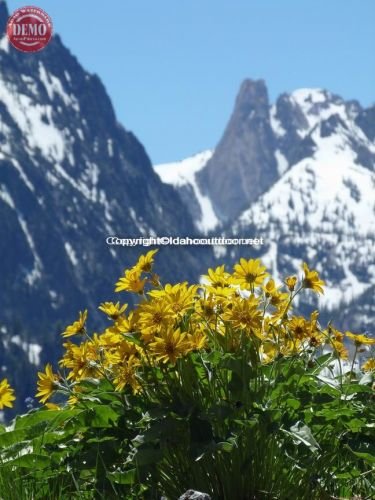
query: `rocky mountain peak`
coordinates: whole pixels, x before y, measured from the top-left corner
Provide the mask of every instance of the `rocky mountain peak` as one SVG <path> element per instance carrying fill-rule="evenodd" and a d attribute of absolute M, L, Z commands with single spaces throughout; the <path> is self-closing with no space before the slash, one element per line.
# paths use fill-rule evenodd
<path fill-rule="evenodd" d="M 3 287 L 0 291 L 0 324 L 9 325 L 14 321 L 14 304 L 18 303 L 17 313 L 20 318 L 28 318 L 30 329 L 37 320 L 40 330 L 62 317 L 70 318 L 85 304 L 93 304 L 101 300 L 100 295 L 112 293 L 114 279 L 139 251 L 131 248 L 121 253 L 106 245 L 106 236 L 124 234 L 133 237 L 163 234 L 167 227 L 169 234 L 193 234 L 194 226 L 174 189 L 163 184 L 153 170 L 145 149 L 135 136 L 118 123 L 109 97 L 99 77 L 88 73 L 63 44 L 57 35 L 45 50 L 30 57 L 16 50 L 0 50 L 0 219 L 6 221 L 0 229 L 0 271 Z M 173 258 L 161 258 L 161 265 L 172 269 Z M 42 303 L 45 313 L 42 319 L 31 312 L 41 309 Z"/>
<path fill-rule="evenodd" d="M 9 13 L 7 5 L 5 1 L 6 0 L 0 0 L 0 36 L 1 38 L 5 31 L 9 15 Z"/>
<path fill-rule="evenodd" d="M 269 105 L 267 88 L 264 80 L 259 80 L 245 79 L 242 84 L 236 99 L 233 117 L 242 120 L 240 121 L 250 119 L 254 116 L 257 116 L 267 120 L 268 114 L 268 109 Z"/>
<path fill-rule="evenodd" d="M 213 203 L 213 207 L 218 219 L 225 221 L 237 216 L 244 208 L 266 190 L 278 178 L 277 167 L 274 153 L 275 147 L 275 138 L 270 123 L 269 103 L 267 89 L 263 80 L 253 80 L 247 79 L 242 84 L 236 99 L 233 113 L 213 156 L 206 166 L 198 175 L 198 181 L 203 191 L 208 194 Z"/>

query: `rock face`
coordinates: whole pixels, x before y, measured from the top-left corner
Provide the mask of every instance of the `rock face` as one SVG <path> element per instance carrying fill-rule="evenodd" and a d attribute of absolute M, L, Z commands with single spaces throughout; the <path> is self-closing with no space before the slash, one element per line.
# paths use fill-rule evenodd
<path fill-rule="evenodd" d="M 93 307 L 97 300 L 112 292 L 114 280 L 135 252 L 131 250 L 110 249 L 105 243 L 106 235 L 136 236 L 168 235 L 192 234 L 194 229 L 179 196 L 172 187 L 163 184 L 155 173 L 143 147 L 134 135 L 118 123 L 110 100 L 99 78 L 86 72 L 56 36 L 45 50 L 32 56 L 15 51 L 2 37 L 0 53 L 0 214 L 2 222 L 0 244 L 0 262 L 2 279 L 0 319 L 9 323 L 16 302 L 19 316 L 25 318 L 33 325 L 45 326 L 55 318 L 70 318 L 83 304 Z M 168 274 L 168 269 L 178 274 L 178 263 L 169 255 L 162 265 Z"/>
<path fill-rule="evenodd" d="M 226 221 L 231 220 L 241 212 L 250 203 L 254 201 L 274 183 L 278 176 L 277 165 L 274 154 L 275 148 L 275 138 L 270 123 L 268 95 L 265 83 L 262 81 L 244 80 L 236 100 L 234 111 L 227 127 L 217 147 L 213 156 L 197 177 L 203 193 L 208 195 L 212 201 L 215 212 L 219 219 Z"/>
<path fill-rule="evenodd" d="M 170 235 L 193 236 L 195 229 L 176 189 L 162 183 L 153 169 L 144 147 L 132 133 L 119 124 L 107 93 L 98 76 L 87 73 L 56 35 L 45 50 L 35 54 L 23 54 L 10 46 L 4 32 L 8 13 L 4 1 L 0 3 L 0 142 L 0 326 L 5 344 L 10 348 L 14 336 L 18 349 L 35 362 L 36 358 L 28 354 L 30 345 L 59 345 L 56 322 L 72 322 L 79 311 L 87 307 L 92 311 L 90 326 L 98 326 L 101 316 L 95 314 L 98 304 L 113 297 L 114 283 L 129 263 L 133 263 L 144 248 L 110 247 L 106 245 L 106 236 L 115 235 L 131 238 Z M 204 265 L 201 253 L 199 260 L 185 248 L 163 247 L 158 258 L 158 270 L 165 280 L 197 278 Z M 4 370 L 12 370 L 4 353 Z M 20 325 L 25 333 L 19 338 Z M 128 301 L 128 296 L 119 299 Z"/>
<path fill-rule="evenodd" d="M 307 261 L 321 272 L 327 283 L 326 295 L 320 299 L 320 308 L 326 311 L 325 317 L 346 328 L 356 328 L 360 331 L 373 331 L 374 312 L 372 291 L 375 284 L 375 207 L 373 194 L 375 186 L 375 142 L 371 139 L 372 121 L 368 119 L 372 109 L 362 110 L 357 102 L 348 102 L 323 90 L 315 89 L 304 89 L 278 99 L 272 114 L 280 152 L 286 160 L 288 166 L 279 179 L 228 228 L 228 233 L 245 234 L 255 231 L 265 237 L 267 244 L 260 252 L 263 261 L 279 276 L 296 272 L 301 260 Z M 300 140 L 293 146 L 296 136 Z"/>
<path fill-rule="evenodd" d="M 136 260 L 143 247 L 107 247 L 105 240 L 110 235 L 135 238 L 167 235 L 190 236 L 199 233 L 258 235 L 265 237 L 266 247 L 254 251 L 278 275 L 296 271 L 302 259 L 319 266 L 330 287 L 323 304 L 331 317 L 348 327 L 353 323 L 359 330 L 370 329 L 375 320 L 373 293 L 375 285 L 374 234 L 375 106 L 364 110 L 356 101 L 346 101 L 322 89 L 302 89 L 280 97 L 270 106 L 264 81 L 246 80 L 241 87 L 232 117 L 215 151 L 207 151 L 187 161 L 154 170 L 143 146 L 133 134 L 118 123 L 110 100 L 99 78 L 86 72 L 57 35 L 44 51 L 31 56 L 12 49 L 4 35 L 8 14 L 5 2 L 0 0 L 0 366 L 4 375 L 17 385 L 18 400 L 22 405 L 24 396 L 33 394 L 35 377 L 31 373 L 39 364 L 56 358 L 62 324 L 75 320 L 78 310 L 90 309 L 90 329 L 100 325 L 100 316 L 94 312 L 100 301 L 120 298 L 113 294 L 113 285 L 125 267 Z M 194 279 L 216 262 L 210 249 L 202 247 L 162 247 L 158 257 L 158 271 L 166 281 Z M 251 253 L 248 249 L 220 249 L 220 264 Z"/>
<path fill-rule="evenodd" d="M 302 89 L 280 95 L 274 104 L 269 105 L 264 83 L 247 80 L 242 85 L 231 120 L 212 157 L 194 171 L 195 177 L 186 175 L 191 159 L 179 163 L 179 179 L 184 178 L 183 188 L 195 193 L 196 198 L 184 198 L 189 208 L 195 199 L 204 199 L 209 213 L 215 210 L 217 218 L 213 225 L 214 232 L 247 237 L 251 235 L 262 236 L 266 243 L 265 247 L 250 251 L 244 247 L 220 249 L 220 260 L 229 263 L 246 254 L 261 257 L 277 276 L 298 272 L 302 259 L 319 268 L 327 282 L 328 288 L 325 297 L 320 300 L 320 307 L 326 310 L 325 316 L 345 328 L 373 331 L 375 315 L 372 293 L 375 285 L 375 261 L 373 249 L 375 245 L 374 204 L 375 172 L 375 106 L 363 110 L 358 101 L 347 101 L 323 89 Z M 176 164 L 171 164 L 159 172 L 163 180 L 180 189 L 182 184 L 169 174 L 176 171 Z M 239 210 L 247 196 L 246 209 L 239 214 Z M 256 187 L 259 191 L 246 192 L 246 186 Z M 306 308 L 316 305 L 311 299 Z M 251 185 L 251 178 L 260 180 Z M 236 165 L 230 173 L 229 165 Z"/>
<path fill-rule="evenodd" d="M 2 35 L 5 31 L 9 14 L 8 11 L 7 6 L 4 0 L 0 0 L 0 32 Z"/>
<path fill-rule="evenodd" d="M 193 490 L 189 490 L 179 497 L 179 500 L 211 500 L 211 497 L 208 495 L 204 493 L 197 491 Z"/>

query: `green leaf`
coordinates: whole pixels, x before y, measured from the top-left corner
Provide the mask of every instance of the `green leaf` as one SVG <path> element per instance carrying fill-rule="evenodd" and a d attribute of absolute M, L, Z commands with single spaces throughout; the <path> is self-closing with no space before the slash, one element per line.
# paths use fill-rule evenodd
<path fill-rule="evenodd" d="M 42 423 L 52 422 L 56 425 L 61 423 L 83 412 L 82 410 L 76 409 L 52 410 L 47 410 L 43 408 L 37 410 L 33 412 L 17 418 L 15 422 L 15 429 L 22 429 L 27 427 L 31 427 L 37 424 Z"/>
<path fill-rule="evenodd" d="M 350 428 L 351 431 L 356 432 L 360 431 L 362 428 L 366 426 L 366 422 L 367 421 L 356 418 L 352 418 L 346 425 Z"/>
<path fill-rule="evenodd" d="M 28 433 L 28 429 L 26 428 L 24 429 L 19 429 L 11 431 L 10 431 L 0 434 L 0 449 L 9 447 L 10 446 L 14 444 L 19 443 L 27 439 Z"/>
<path fill-rule="evenodd" d="M 91 438 L 87 440 L 87 443 L 100 443 L 112 441 L 116 441 L 116 438 L 113 436 L 105 436 L 101 437 L 97 437 Z"/>
<path fill-rule="evenodd" d="M 344 394 L 345 396 L 359 393 L 372 393 L 373 391 L 371 387 L 366 385 L 355 384 L 351 384 L 344 387 Z"/>
<path fill-rule="evenodd" d="M 49 466 L 50 462 L 50 458 L 47 456 L 33 453 L 29 453 L 17 458 L 7 461 L 2 461 L 2 465 L 10 466 L 9 465 L 20 467 L 32 469 L 43 469 Z"/>
<path fill-rule="evenodd" d="M 324 365 L 329 363 L 326 363 L 332 359 L 332 353 L 328 353 L 321 356 L 316 359 L 316 363 L 318 364 L 318 367 L 314 367 L 311 371 L 315 371 L 316 369 L 321 370 L 323 364 Z"/>
<path fill-rule="evenodd" d="M 217 450 L 221 451 L 230 452 L 232 451 L 233 447 L 234 446 L 230 443 L 226 442 L 218 442 L 216 446 Z"/>
<path fill-rule="evenodd" d="M 108 405 L 96 405 L 86 412 L 86 418 L 88 422 L 91 427 L 99 428 L 103 428 L 113 427 L 115 423 L 116 423 L 120 416 L 117 412 Z"/>
<path fill-rule="evenodd" d="M 361 452 L 356 452 L 352 450 L 351 450 L 354 455 L 362 459 L 366 462 L 370 464 L 374 464 L 375 462 L 375 456 L 369 453 Z"/>
<path fill-rule="evenodd" d="M 137 345 L 141 345 L 141 342 L 139 338 L 133 334 L 127 333 L 128 334 L 124 334 L 125 340 L 130 343 L 133 343 Z"/>
<path fill-rule="evenodd" d="M 230 452 L 232 451 L 234 447 L 234 443 L 231 443 L 227 441 L 223 442 L 220 442 L 216 444 L 216 446 L 217 450 L 221 450 L 226 452 Z"/>
<path fill-rule="evenodd" d="M 134 483 L 136 479 L 136 470 L 135 468 L 130 470 L 122 472 L 108 472 L 107 475 L 108 479 L 112 482 L 116 483 L 117 484 L 130 485 Z"/>
<path fill-rule="evenodd" d="M 352 477 L 352 475 L 348 472 L 344 472 L 346 473 L 341 473 L 335 474 L 335 477 L 338 479 L 351 479 Z"/>
<path fill-rule="evenodd" d="M 210 363 L 214 366 L 218 364 L 222 359 L 222 355 L 219 351 L 215 350 L 213 351 L 212 351 L 208 354 L 205 356 L 205 360 Z"/>
<path fill-rule="evenodd" d="M 300 408 L 301 404 L 297 399 L 293 398 L 288 398 L 286 401 L 287 406 L 289 406 L 291 408 L 296 410 L 296 409 Z"/>

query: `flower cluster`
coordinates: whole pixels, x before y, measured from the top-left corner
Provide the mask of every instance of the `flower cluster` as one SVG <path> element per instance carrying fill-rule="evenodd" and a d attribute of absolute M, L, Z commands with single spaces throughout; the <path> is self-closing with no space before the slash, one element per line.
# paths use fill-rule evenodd
<path fill-rule="evenodd" d="M 59 363 L 61 369 L 55 374 L 49 364 L 39 376 L 37 397 L 45 404 L 58 390 L 68 394 L 68 404 L 76 404 L 85 394 L 85 380 L 105 380 L 119 393 L 129 391 L 134 394 L 144 390 L 144 373 L 147 368 L 172 366 L 193 353 L 209 352 L 218 347 L 226 352 L 233 352 L 243 349 L 247 342 L 256 347 L 257 359 L 260 364 L 269 364 L 279 357 L 295 356 L 328 346 L 338 359 L 347 359 L 348 353 L 344 341 L 345 337 L 353 341 L 358 350 L 363 344 L 373 344 L 374 340 L 362 335 L 340 332 L 330 325 L 324 329 L 320 326 L 316 310 L 307 318 L 291 314 L 294 298 L 305 289 L 322 295 L 324 283 L 316 270 L 311 270 L 305 262 L 301 276 L 288 276 L 282 284 L 277 284 L 269 275 L 259 259 L 241 259 L 234 267 L 232 273 L 226 270 L 224 265 L 208 270 L 201 283 L 193 286 L 186 283 L 161 285 L 159 277 L 153 271 L 155 250 L 151 250 L 139 259 L 133 268 L 126 270 L 116 284 L 115 292 L 127 291 L 140 297 L 138 305 L 128 312 L 128 304 L 104 302 L 99 307 L 110 323 L 104 331 L 90 335 L 86 329 L 87 311 L 81 312 L 78 319 L 61 334 L 68 339 L 64 344 L 65 352 Z M 362 369 L 369 371 L 374 370 L 374 361 L 370 359 Z"/>
<path fill-rule="evenodd" d="M 14 395 L 14 391 L 9 384 L 7 379 L 3 379 L 0 383 L 0 410 L 4 410 L 4 407 L 12 408 L 13 406 L 13 401 L 16 399 Z"/>

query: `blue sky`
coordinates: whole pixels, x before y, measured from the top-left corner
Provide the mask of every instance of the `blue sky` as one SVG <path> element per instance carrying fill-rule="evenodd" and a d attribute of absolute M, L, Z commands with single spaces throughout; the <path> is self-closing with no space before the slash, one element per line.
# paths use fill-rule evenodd
<path fill-rule="evenodd" d="M 119 121 L 136 134 L 143 143 L 154 163 L 177 160 L 216 145 L 229 118 L 240 83 L 245 78 L 265 78 L 272 101 L 279 93 L 301 87 L 324 87 L 347 98 L 355 98 L 365 105 L 374 104 L 375 76 L 375 1 L 371 0 L 95 0 L 34 0 L 7 0 L 10 11 L 30 3 L 46 9 L 53 18 L 56 31 L 86 69 L 100 75 L 113 101 Z"/>

